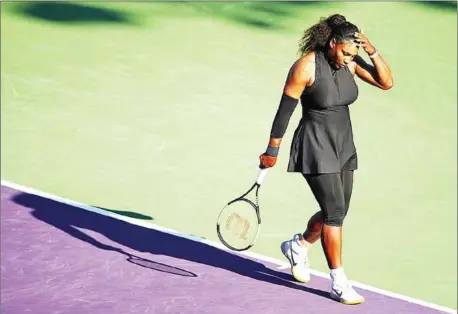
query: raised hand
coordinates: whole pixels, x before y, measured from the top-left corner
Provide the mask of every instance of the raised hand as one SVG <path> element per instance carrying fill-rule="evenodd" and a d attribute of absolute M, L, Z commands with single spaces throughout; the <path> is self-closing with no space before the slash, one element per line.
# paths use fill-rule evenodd
<path fill-rule="evenodd" d="M 364 51 L 370 55 L 375 53 L 376 52 L 376 48 L 372 45 L 367 37 L 363 32 L 363 30 L 362 29 L 360 33 L 356 32 L 354 35 L 355 39 L 355 43 L 356 43 L 361 46 L 364 50 Z"/>

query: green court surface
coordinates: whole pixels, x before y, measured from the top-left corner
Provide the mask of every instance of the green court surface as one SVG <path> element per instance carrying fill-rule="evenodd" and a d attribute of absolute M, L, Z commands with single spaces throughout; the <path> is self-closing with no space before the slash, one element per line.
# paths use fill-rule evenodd
<path fill-rule="evenodd" d="M 288 68 L 295 61 L 297 44 L 303 30 L 322 16 L 338 12 L 362 28 L 390 65 L 394 75 L 394 89 L 387 91 L 378 90 L 359 81 L 360 97 L 351 109 L 359 162 L 352 202 L 344 233 L 344 263 L 350 278 L 373 286 L 456 309 L 456 267 L 457 175 L 456 116 L 457 56 L 456 6 L 421 3 L 277 3 L 273 2 L 181 3 L 141 3 L 15 4 L 3 2 L 1 20 L 2 55 L 1 66 L 1 170 L 3 179 L 81 202 L 149 220 L 156 224 L 216 240 L 215 226 L 216 216 L 225 202 L 245 191 L 257 176 L 258 156 L 265 148 Z M 305 181 L 299 175 L 286 173 L 291 136 L 301 115 L 297 109 L 288 129 L 277 166 L 269 171 L 260 193 L 261 210 L 264 218 L 260 238 L 253 251 L 281 259 L 280 242 L 305 228 L 307 218 L 318 209 Z M 311 250 L 312 268 L 328 272 L 320 245 Z"/>

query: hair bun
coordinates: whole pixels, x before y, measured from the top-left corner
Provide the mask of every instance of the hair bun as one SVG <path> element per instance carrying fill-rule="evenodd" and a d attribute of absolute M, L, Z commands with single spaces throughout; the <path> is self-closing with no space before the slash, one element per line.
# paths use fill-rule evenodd
<path fill-rule="evenodd" d="M 335 14 L 330 16 L 326 19 L 326 23 L 330 26 L 329 27 L 333 28 L 339 25 L 343 24 L 347 21 L 345 17 L 339 14 Z"/>

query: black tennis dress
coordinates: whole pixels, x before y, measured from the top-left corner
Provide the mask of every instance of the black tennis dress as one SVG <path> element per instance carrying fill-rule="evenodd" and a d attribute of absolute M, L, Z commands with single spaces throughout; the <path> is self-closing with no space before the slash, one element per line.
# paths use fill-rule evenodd
<path fill-rule="evenodd" d="M 344 67 L 338 70 L 333 69 L 322 51 L 318 50 L 315 53 L 315 81 L 311 86 L 306 88 L 300 98 L 302 107 L 302 117 L 295 131 L 291 145 L 290 156 L 287 172 L 299 172 L 305 174 L 336 173 L 346 170 L 357 170 L 357 155 L 354 143 L 352 126 L 350 117 L 349 106 L 358 98 L 358 88 L 348 67 Z"/>

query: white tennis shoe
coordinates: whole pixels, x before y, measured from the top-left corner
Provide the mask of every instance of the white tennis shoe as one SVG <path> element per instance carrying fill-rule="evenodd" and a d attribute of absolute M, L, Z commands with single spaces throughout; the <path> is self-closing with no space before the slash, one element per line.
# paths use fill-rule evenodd
<path fill-rule="evenodd" d="M 364 302 L 364 297 L 357 293 L 353 288 L 349 282 L 345 277 L 341 278 L 338 278 L 331 273 L 332 286 L 331 288 L 330 297 L 335 300 L 341 303 L 349 305 L 355 305 Z"/>
<path fill-rule="evenodd" d="M 303 247 L 300 243 L 300 234 L 295 234 L 292 239 L 282 242 L 281 246 L 281 250 L 283 254 L 288 260 L 291 266 L 291 273 L 294 278 L 299 282 L 306 283 L 310 281 L 310 271 L 309 262 L 307 254 L 307 248 Z"/>

